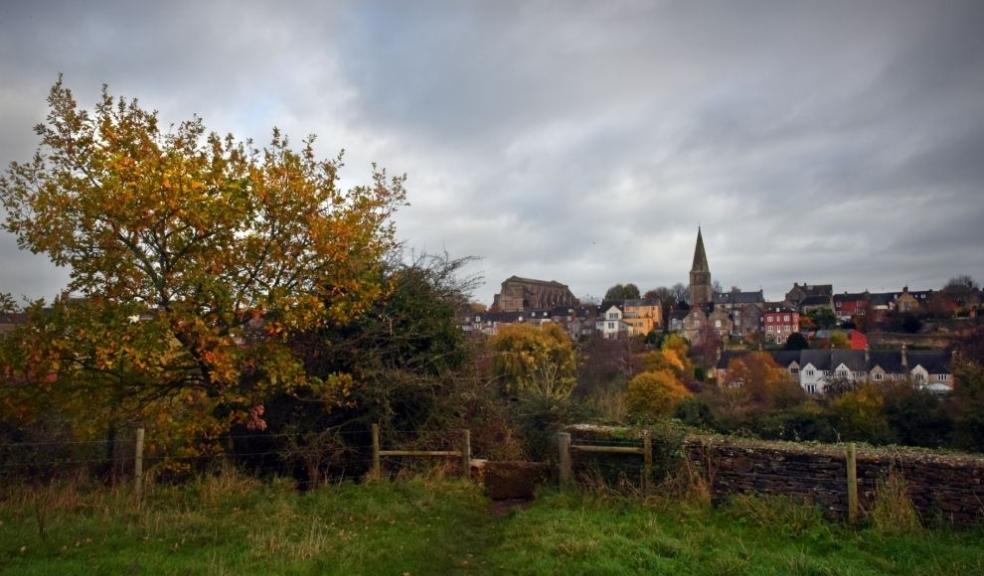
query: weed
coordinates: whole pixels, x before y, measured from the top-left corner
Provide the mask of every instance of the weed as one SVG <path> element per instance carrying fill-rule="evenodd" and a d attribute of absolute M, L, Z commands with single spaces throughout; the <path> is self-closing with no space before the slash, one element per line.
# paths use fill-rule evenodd
<path fill-rule="evenodd" d="M 918 533 L 923 529 L 917 512 L 909 496 L 907 484 L 901 472 L 893 466 L 885 479 L 879 482 L 874 503 L 869 516 L 873 528 L 879 533 L 896 535 Z"/>

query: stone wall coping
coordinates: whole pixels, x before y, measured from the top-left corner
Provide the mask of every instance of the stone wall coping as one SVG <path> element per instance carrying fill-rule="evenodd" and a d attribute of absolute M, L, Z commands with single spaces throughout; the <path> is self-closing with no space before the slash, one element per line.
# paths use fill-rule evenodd
<path fill-rule="evenodd" d="M 758 439 L 693 431 L 686 431 L 684 443 L 688 445 L 702 445 L 777 451 L 790 454 L 819 455 L 841 458 L 845 455 L 846 443 L 835 444 L 816 442 L 802 442 Z M 857 456 L 859 461 L 883 462 L 900 459 L 908 462 L 968 466 L 984 469 L 984 455 L 947 450 L 894 445 L 874 446 L 857 442 Z M 587 434 L 609 436 L 623 440 L 632 440 L 640 438 L 642 428 L 625 426 L 590 424 L 574 424 L 564 427 L 565 431 L 572 434 Z"/>

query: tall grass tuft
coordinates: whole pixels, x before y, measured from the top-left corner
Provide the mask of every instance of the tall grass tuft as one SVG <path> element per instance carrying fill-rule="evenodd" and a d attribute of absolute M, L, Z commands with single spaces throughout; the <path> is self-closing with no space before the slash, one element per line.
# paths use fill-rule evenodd
<path fill-rule="evenodd" d="M 828 526 L 819 508 L 805 500 L 779 495 L 739 494 L 731 497 L 724 509 L 724 513 L 730 518 L 745 524 L 751 525 L 764 529 L 772 529 L 781 528 L 786 534 L 801 535 L 820 530 L 826 530 Z"/>
<path fill-rule="evenodd" d="M 911 534 L 922 531 L 920 519 L 909 495 L 907 483 L 900 471 L 893 467 L 886 478 L 879 482 L 874 503 L 869 518 L 874 529 L 879 533 L 891 535 Z"/>
<path fill-rule="evenodd" d="M 208 506 L 213 506 L 226 501 L 231 497 L 238 498 L 244 498 L 255 492 L 262 483 L 258 478 L 244 474 L 231 464 L 223 464 L 217 474 L 207 474 L 196 477 L 193 483 L 194 490 L 200 498 L 200 502 Z"/>

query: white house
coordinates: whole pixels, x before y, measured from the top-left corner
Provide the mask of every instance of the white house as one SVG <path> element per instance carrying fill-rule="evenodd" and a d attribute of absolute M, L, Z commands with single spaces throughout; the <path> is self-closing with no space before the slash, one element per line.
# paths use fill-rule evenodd
<path fill-rule="evenodd" d="M 629 326 L 624 320 L 624 311 L 620 305 L 612 304 L 601 309 L 603 310 L 596 321 L 596 332 L 602 335 L 604 338 L 611 339 L 617 338 L 628 333 Z"/>

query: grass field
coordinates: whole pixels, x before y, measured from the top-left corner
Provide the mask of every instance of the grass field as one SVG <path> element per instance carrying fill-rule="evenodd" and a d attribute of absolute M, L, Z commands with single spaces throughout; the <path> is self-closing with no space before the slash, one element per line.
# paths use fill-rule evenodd
<path fill-rule="evenodd" d="M 156 487 L 137 511 L 126 494 L 61 488 L 38 493 L 8 492 L 0 504 L 0 574 L 48 575 L 91 574 L 253 575 L 280 574 L 676 574 L 713 575 L 764 574 L 984 574 L 984 530 L 926 530 L 894 536 L 871 528 L 852 530 L 825 521 L 812 509 L 787 502 L 746 498 L 713 510 L 672 502 L 546 491 L 532 506 L 496 511 L 474 486 L 458 481 L 421 479 L 328 487 L 298 495 L 287 482 L 262 483 L 232 473 L 176 487 Z"/>

